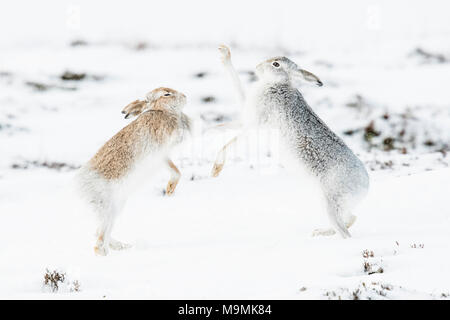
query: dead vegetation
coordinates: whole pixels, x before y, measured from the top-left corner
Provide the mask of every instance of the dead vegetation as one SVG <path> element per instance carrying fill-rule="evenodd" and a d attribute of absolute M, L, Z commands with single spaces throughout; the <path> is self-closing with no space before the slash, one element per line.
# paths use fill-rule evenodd
<path fill-rule="evenodd" d="M 366 251 L 365 249 L 362 253 L 363 258 L 375 257 L 374 256 L 374 252 L 366 249 Z"/>
<path fill-rule="evenodd" d="M 86 78 L 86 73 L 77 73 L 69 71 L 65 71 L 61 76 L 61 80 L 73 80 L 77 81 L 82 80 Z"/>
<path fill-rule="evenodd" d="M 23 127 L 16 127 L 9 123 L 0 123 L 0 133 L 6 133 L 7 135 L 11 135 L 18 132 L 24 132 L 28 131 L 28 129 Z"/>
<path fill-rule="evenodd" d="M 382 161 L 376 159 L 367 163 L 366 164 L 369 168 L 371 171 L 384 170 L 393 170 L 394 168 L 394 163 L 392 160 Z"/>
<path fill-rule="evenodd" d="M 206 96 L 201 98 L 202 103 L 212 103 L 216 101 L 216 98 L 213 96 Z"/>
<path fill-rule="evenodd" d="M 53 79 L 52 83 L 45 82 L 39 81 L 25 81 L 25 85 L 29 87 L 38 92 L 44 92 L 55 89 L 59 90 L 70 91 L 74 91 L 78 89 L 77 87 L 58 84 Z M 96 75 L 90 75 L 84 72 L 76 72 L 67 70 L 57 77 L 63 82 L 74 83 L 72 82 L 86 80 L 100 81 L 104 79 L 104 76 Z"/>
<path fill-rule="evenodd" d="M 53 292 L 57 292 L 62 284 L 64 283 L 66 276 L 67 275 L 56 270 L 52 271 L 48 269 L 46 269 L 46 273 L 44 275 L 44 287 L 48 287 Z"/>
<path fill-rule="evenodd" d="M 61 291 L 62 287 L 70 292 L 81 292 L 81 283 L 77 280 L 69 281 L 65 272 L 63 272 L 56 270 L 50 271 L 47 267 L 44 277 L 43 287 L 51 292 L 55 293 Z"/>
<path fill-rule="evenodd" d="M 211 111 L 212 112 L 207 112 L 203 113 L 200 115 L 201 119 L 207 123 L 220 123 L 228 121 L 231 121 L 231 118 L 225 114 Z"/>
<path fill-rule="evenodd" d="M 207 72 L 206 72 L 199 72 L 195 74 L 194 77 L 199 78 L 203 78 L 209 75 L 208 74 Z"/>
<path fill-rule="evenodd" d="M 58 89 L 68 91 L 74 91 L 78 89 L 75 87 L 70 87 L 55 85 L 51 84 L 47 84 L 40 82 L 30 81 L 25 82 L 25 84 L 36 91 L 42 92 L 47 91 L 51 89 Z"/>
<path fill-rule="evenodd" d="M 1 78 L 6 77 L 11 77 L 12 75 L 12 73 L 5 71 L 0 71 L 0 76 Z"/>
<path fill-rule="evenodd" d="M 88 44 L 88 42 L 82 39 L 77 39 L 75 40 L 74 40 L 70 42 L 70 46 L 74 47 L 87 46 Z"/>
<path fill-rule="evenodd" d="M 389 294 L 394 288 L 394 286 L 390 284 L 379 282 L 372 282 L 368 283 L 362 282 L 356 286 L 358 287 L 352 289 L 346 288 L 339 288 L 335 290 L 326 291 L 324 295 L 330 300 L 370 300 L 387 299 L 389 298 Z"/>
<path fill-rule="evenodd" d="M 81 285 L 79 281 L 78 280 L 74 280 L 76 281 L 73 281 L 71 286 L 70 289 L 71 292 L 80 292 L 81 290 Z"/>
<path fill-rule="evenodd" d="M 6 84 L 9 85 L 13 83 L 13 74 L 11 72 L 5 71 L 0 71 L 0 80 L 1 82 Z"/>
<path fill-rule="evenodd" d="M 256 73 L 252 70 L 247 70 L 249 71 L 241 71 L 238 73 L 245 75 L 247 78 L 247 82 L 251 83 L 257 81 L 258 77 L 257 79 Z"/>
<path fill-rule="evenodd" d="M 191 181 L 196 181 L 208 178 L 208 176 L 197 174 L 193 173 L 189 179 Z"/>
<path fill-rule="evenodd" d="M 401 154 L 406 154 L 413 150 L 426 153 L 435 152 L 439 152 L 445 155 L 450 148 L 450 138 L 446 137 L 444 129 L 437 126 L 434 121 L 429 120 L 431 115 L 436 116 L 442 109 L 438 111 L 423 107 L 408 107 L 402 112 L 390 112 L 386 111 L 382 112 L 377 108 L 368 103 L 362 96 L 357 94 L 345 105 L 355 110 L 360 118 L 368 119 L 365 126 L 344 130 L 343 134 L 347 136 L 360 137 L 362 142 L 362 146 L 369 152 L 376 150 L 387 152 L 396 151 Z M 442 114 L 442 116 L 450 116 L 447 114 Z"/>
<path fill-rule="evenodd" d="M 378 273 L 384 273 L 384 269 L 380 266 L 375 263 L 370 262 L 369 260 L 365 260 L 363 264 L 363 266 L 364 272 L 370 275 Z"/>
<path fill-rule="evenodd" d="M 419 47 L 414 50 L 410 55 L 410 57 L 417 57 L 420 59 L 421 63 L 437 63 L 439 64 L 446 63 L 450 62 L 450 58 L 447 56 L 443 54 L 438 53 L 434 53 L 426 50 Z"/>
<path fill-rule="evenodd" d="M 25 160 L 24 162 L 20 163 L 15 163 L 11 165 L 12 170 L 13 169 L 20 169 L 25 170 L 33 168 L 45 168 L 60 171 L 66 171 L 75 170 L 79 168 L 81 166 L 69 164 L 64 162 L 39 161 L 36 160 L 32 161 Z"/>
<path fill-rule="evenodd" d="M 362 253 L 363 259 L 364 257 L 363 265 L 363 269 L 366 274 L 371 275 L 377 273 L 384 273 L 384 270 L 382 266 L 381 267 L 382 260 L 381 260 L 377 262 L 373 259 L 375 256 L 374 252 L 366 249 Z"/>
<path fill-rule="evenodd" d="M 142 41 L 137 43 L 134 45 L 134 50 L 138 51 L 142 51 L 147 49 L 149 48 L 149 44 L 146 42 Z"/>
<path fill-rule="evenodd" d="M 364 111 L 371 108 L 370 104 L 364 99 L 362 95 L 358 94 L 356 94 L 349 102 L 344 105 L 348 107 L 351 108 L 352 108 L 360 112 Z"/>
<path fill-rule="evenodd" d="M 104 79 L 104 76 L 90 74 L 90 75 L 84 72 L 75 72 L 67 70 L 60 76 L 60 80 L 67 81 L 74 81 L 89 80 L 100 81 Z"/>

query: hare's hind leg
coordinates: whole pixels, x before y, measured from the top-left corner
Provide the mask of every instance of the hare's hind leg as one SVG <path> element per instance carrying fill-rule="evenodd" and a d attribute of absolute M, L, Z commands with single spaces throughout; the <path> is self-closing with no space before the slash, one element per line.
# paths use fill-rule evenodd
<path fill-rule="evenodd" d="M 352 215 L 345 215 L 345 208 L 344 203 L 341 196 L 336 195 L 334 196 L 327 196 L 327 211 L 329 219 L 333 229 L 317 229 L 313 232 L 313 236 L 322 235 L 327 236 L 335 235 L 336 231 L 344 238 L 350 238 L 351 236 L 347 228 L 350 227 L 356 219 L 356 217 Z M 344 216 L 348 216 L 350 218 L 346 221 L 344 221 Z"/>
<path fill-rule="evenodd" d="M 216 177 L 219 175 L 223 168 L 225 163 L 226 157 L 226 151 L 228 147 L 236 142 L 239 136 L 235 136 L 234 138 L 229 141 L 226 145 L 224 145 L 217 155 L 216 160 L 213 166 L 211 174 L 212 177 Z"/>
<path fill-rule="evenodd" d="M 356 216 L 348 212 L 349 213 L 344 214 L 343 220 L 346 227 L 348 229 L 354 224 L 357 218 Z"/>
<path fill-rule="evenodd" d="M 98 255 L 105 256 L 109 253 L 108 247 L 109 248 L 111 244 L 111 234 L 115 219 L 118 213 L 119 207 L 117 203 L 111 203 L 104 209 L 101 216 L 102 220 L 97 230 L 97 241 L 93 251 Z"/>
<path fill-rule="evenodd" d="M 343 220 L 344 212 L 343 204 L 340 197 L 336 196 L 335 197 L 331 197 L 327 199 L 327 212 L 331 223 L 334 229 L 344 238 L 350 238 L 351 236 Z"/>
<path fill-rule="evenodd" d="M 110 240 L 110 235 L 113 223 L 112 219 L 109 215 L 105 215 L 99 227 L 98 227 L 96 235 L 97 237 L 96 245 L 94 247 L 94 251 L 96 255 L 105 256 L 108 254 L 109 250 L 108 251 Z"/>
<path fill-rule="evenodd" d="M 131 248 L 132 246 L 131 244 L 125 243 L 117 240 L 109 236 L 109 241 L 105 241 L 106 234 L 108 227 L 107 225 L 110 224 L 110 229 L 112 229 L 112 222 L 108 222 L 104 221 L 99 227 L 96 232 L 97 240 L 96 246 L 94 248 L 95 253 L 98 255 L 102 255 L 104 256 L 108 254 L 108 247 L 113 250 L 123 250 Z M 108 231 L 111 232 L 111 230 Z"/>

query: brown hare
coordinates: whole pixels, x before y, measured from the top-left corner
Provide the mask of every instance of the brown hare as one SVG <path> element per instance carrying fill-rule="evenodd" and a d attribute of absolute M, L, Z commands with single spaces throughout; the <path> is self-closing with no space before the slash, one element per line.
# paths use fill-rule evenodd
<path fill-rule="evenodd" d="M 166 194 L 170 195 L 174 192 L 181 175 L 179 170 L 169 158 L 169 153 L 172 147 L 182 142 L 185 136 L 190 130 L 190 120 L 182 111 L 186 101 L 185 95 L 172 89 L 162 87 L 153 90 L 146 95 L 146 101 L 137 100 L 127 106 L 122 112 L 126 114 L 126 118 L 131 115 L 138 117 L 106 142 L 88 163 L 81 168 L 78 174 L 78 180 L 80 188 L 84 197 L 98 214 L 101 221 L 97 231 L 97 240 L 94 250 L 97 255 L 106 255 L 109 248 L 116 250 L 128 248 L 130 246 L 111 238 L 111 233 L 116 216 L 120 213 L 132 189 L 142 182 L 148 179 L 149 174 L 164 165 L 170 170 L 171 176 L 166 189 Z"/>

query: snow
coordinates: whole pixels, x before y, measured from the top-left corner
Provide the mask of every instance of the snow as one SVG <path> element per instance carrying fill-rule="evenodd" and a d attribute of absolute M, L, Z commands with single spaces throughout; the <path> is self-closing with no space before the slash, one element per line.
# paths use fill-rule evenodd
<path fill-rule="evenodd" d="M 108 2 L 67 1 L 31 3 L 18 1 L 1 7 L 0 100 L 0 298 L 51 299 L 215 299 L 339 299 L 441 299 L 449 296 L 450 286 L 448 250 L 450 218 L 447 196 L 450 185 L 449 155 L 450 95 L 450 63 L 438 63 L 413 52 L 418 48 L 450 58 L 450 25 L 447 18 L 448 4 L 443 1 L 348 1 L 345 7 L 335 1 L 301 2 L 260 2 L 256 5 L 227 0 L 228 7 L 220 7 L 207 1 L 145 4 L 129 0 L 126 6 Z M 247 88 L 255 65 L 267 57 L 283 54 L 320 77 L 325 86 L 318 88 L 303 83 L 300 89 L 313 109 L 339 134 L 367 165 L 372 184 L 366 201 L 355 211 L 358 217 L 350 239 L 311 236 L 313 229 L 329 226 L 317 186 L 306 175 L 279 165 L 279 156 L 256 148 L 251 139 L 240 143 L 230 153 L 224 169 L 218 179 L 209 177 L 216 152 L 234 133 L 202 129 L 238 118 L 240 109 L 225 73 L 219 64 L 217 44 L 231 44 L 233 62 Z M 162 195 L 170 173 L 162 171 L 131 196 L 113 231 L 114 238 L 133 244 L 133 248 L 97 258 L 93 252 L 95 223 L 92 213 L 81 203 L 73 190 L 74 167 L 84 164 L 106 140 L 128 123 L 119 112 L 125 105 L 158 86 L 173 87 L 189 96 L 185 112 L 195 120 L 195 135 L 173 157 L 183 176 L 172 198 Z M 56 293 L 43 286 L 45 270 L 66 272 L 67 282 Z M 87 75 L 81 81 L 64 81 L 59 78 L 66 70 Z M 379 135 L 364 140 L 365 131 L 372 120 Z M 383 273 L 366 274 L 364 262 L 383 268 Z M 394 150 L 386 151 L 385 138 L 394 138 Z M 28 82 L 50 86 L 44 91 L 35 90 Z M 85 40 L 88 45 L 70 46 L 74 40 Z M 80 281 L 80 291 L 73 291 L 72 281 Z M 363 258 L 363 250 L 373 251 L 374 257 Z M 215 101 L 204 103 L 205 97 L 213 97 Z"/>

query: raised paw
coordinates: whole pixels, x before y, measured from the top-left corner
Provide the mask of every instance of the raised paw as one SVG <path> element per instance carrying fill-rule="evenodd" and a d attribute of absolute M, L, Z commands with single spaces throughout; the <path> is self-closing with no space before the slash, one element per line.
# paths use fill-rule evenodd
<path fill-rule="evenodd" d="M 175 190 L 176 187 L 178 183 L 178 181 L 169 181 L 166 188 L 166 194 L 170 196 L 171 195 L 172 195 Z"/>
<path fill-rule="evenodd" d="M 330 229 L 315 229 L 312 234 L 313 237 L 320 236 L 331 236 L 337 233 L 336 232 L 334 229 L 328 228 Z"/>
<path fill-rule="evenodd" d="M 211 176 L 213 177 L 217 177 L 220 173 L 222 170 L 224 166 L 223 162 L 222 164 L 215 163 L 212 169 Z"/>
<path fill-rule="evenodd" d="M 218 48 L 221 55 L 220 56 L 222 62 L 224 63 L 229 61 L 231 57 L 230 49 L 226 46 L 224 45 L 220 45 Z"/>
<path fill-rule="evenodd" d="M 123 250 L 128 249 L 132 247 L 132 245 L 130 244 L 125 243 L 112 239 L 110 242 L 109 247 L 114 250 Z"/>

